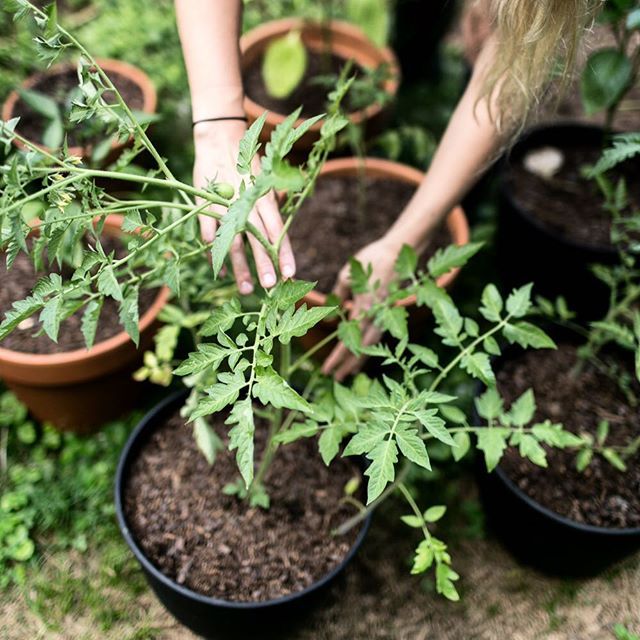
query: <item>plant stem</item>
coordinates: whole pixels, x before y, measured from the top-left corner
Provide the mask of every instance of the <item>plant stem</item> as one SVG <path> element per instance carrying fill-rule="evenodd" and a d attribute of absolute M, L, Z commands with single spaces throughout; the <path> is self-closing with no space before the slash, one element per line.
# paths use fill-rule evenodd
<path fill-rule="evenodd" d="M 404 483 L 400 483 L 398 487 L 409 504 L 413 511 L 416 516 L 421 520 L 423 520 L 422 512 L 420 510 L 417 504 L 411 495 Z M 428 529 L 424 523 L 421 527 L 423 532 L 426 541 L 431 539 L 431 535 Z"/>
<path fill-rule="evenodd" d="M 325 346 L 337 338 L 338 334 L 337 329 L 320 341 L 299 358 L 289 367 L 288 372 L 290 375 L 304 364 L 308 360 Z"/>

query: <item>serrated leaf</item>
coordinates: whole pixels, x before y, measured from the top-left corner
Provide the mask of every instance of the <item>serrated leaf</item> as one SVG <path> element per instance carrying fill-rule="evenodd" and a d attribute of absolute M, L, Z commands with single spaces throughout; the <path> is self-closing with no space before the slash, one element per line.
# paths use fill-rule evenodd
<path fill-rule="evenodd" d="M 489 388 L 480 396 L 475 399 L 475 403 L 476 409 L 479 415 L 487 420 L 491 420 L 495 419 L 503 413 L 503 402 L 496 388 Z"/>
<path fill-rule="evenodd" d="M 15 301 L 10 310 L 6 312 L 5 317 L 0 326 L 0 340 L 2 340 L 22 322 L 42 309 L 44 303 L 40 295 L 33 295 L 21 300 Z"/>
<path fill-rule="evenodd" d="M 353 353 L 358 354 L 362 343 L 362 334 L 359 323 L 354 320 L 349 321 L 344 321 L 339 324 L 338 329 L 338 339 Z"/>
<path fill-rule="evenodd" d="M 532 305 L 531 298 L 532 284 L 528 284 L 513 291 L 507 299 L 506 306 L 507 312 L 514 317 L 518 318 L 524 316 L 529 312 Z"/>
<path fill-rule="evenodd" d="M 532 389 L 529 389 L 516 400 L 512 404 L 508 413 L 511 424 L 517 427 L 521 427 L 530 423 L 534 416 L 536 409 L 536 405 L 534 393 Z"/>
<path fill-rule="evenodd" d="M 118 302 L 123 302 L 123 297 L 121 288 L 116 278 L 113 268 L 110 264 L 105 264 L 102 269 L 97 279 L 97 287 L 99 292 L 106 296 L 112 297 L 114 299 Z"/>
<path fill-rule="evenodd" d="M 213 428 L 203 419 L 197 419 L 194 424 L 194 437 L 196 444 L 205 457 L 210 466 L 214 464 L 217 452 L 223 449 L 223 443 Z"/>
<path fill-rule="evenodd" d="M 253 387 L 253 396 L 259 399 L 262 404 L 267 405 L 271 405 L 276 408 L 285 408 L 300 411 L 306 413 L 311 413 L 312 409 L 311 405 L 301 396 L 271 367 L 262 369 L 258 369 L 256 373 L 256 381 Z"/>
<path fill-rule="evenodd" d="M 217 369 L 228 353 L 228 352 L 217 345 L 211 344 L 200 344 L 198 348 L 197 352 L 193 352 L 188 355 L 187 359 L 180 364 L 174 371 L 175 375 L 183 376 L 190 375 L 202 372 L 209 368 L 213 369 Z"/>
<path fill-rule="evenodd" d="M 491 322 L 498 322 L 500 321 L 504 303 L 501 295 L 496 287 L 492 284 L 488 284 L 483 291 L 481 301 L 482 305 L 479 310 L 485 319 Z"/>
<path fill-rule="evenodd" d="M 487 469 L 490 472 L 496 468 L 500 461 L 507 447 L 507 438 L 509 434 L 509 429 L 492 427 L 488 427 L 483 429 L 479 429 L 476 434 L 478 441 L 477 448 L 483 452 Z"/>
<path fill-rule="evenodd" d="M 343 452 L 343 456 L 363 455 L 367 454 L 374 450 L 377 445 L 381 443 L 390 430 L 383 423 L 373 422 L 368 422 L 361 426 L 356 434 L 350 440 Z"/>
<path fill-rule="evenodd" d="M 435 416 L 434 411 L 414 411 L 413 414 L 425 428 L 429 434 L 441 442 L 450 446 L 454 445 L 454 441 L 451 435 L 447 429 L 444 420 L 436 415 Z"/>
<path fill-rule="evenodd" d="M 92 300 L 88 303 L 82 318 L 81 325 L 81 330 L 88 350 L 93 346 L 100 314 L 102 307 L 103 299 L 100 298 L 96 300 Z"/>
<path fill-rule="evenodd" d="M 239 145 L 239 151 L 237 165 L 237 170 L 240 175 L 246 175 L 251 173 L 251 167 L 253 159 L 260 148 L 259 138 L 267 116 L 267 112 L 263 112 L 252 124 L 247 130 L 241 139 Z"/>
<path fill-rule="evenodd" d="M 199 398 L 197 404 L 190 414 L 190 420 L 194 420 L 215 413 L 236 402 L 242 389 L 247 385 L 243 373 L 233 373 L 223 372 L 218 377 L 218 382 L 211 386 L 205 389 L 208 397 Z"/>
<path fill-rule="evenodd" d="M 532 435 L 522 434 L 519 444 L 519 452 L 521 456 L 528 459 L 538 466 L 545 468 L 548 466 L 547 463 L 546 453 L 542 447 Z"/>
<path fill-rule="evenodd" d="M 388 483 L 392 482 L 395 477 L 395 465 L 398 460 L 398 451 L 396 443 L 394 439 L 387 439 L 377 444 L 374 448 L 367 456 L 371 461 L 365 473 L 369 478 L 368 485 L 367 504 L 371 504 L 384 490 Z"/>
<path fill-rule="evenodd" d="M 437 354 L 429 348 L 414 344 L 408 344 L 408 350 L 424 364 L 431 368 L 437 368 L 439 364 L 439 359 Z"/>
<path fill-rule="evenodd" d="M 417 430 L 407 425 L 399 425 L 395 435 L 398 446 L 403 456 L 415 464 L 428 470 L 432 470 L 427 449 L 424 442 L 417 434 Z"/>
<path fill-rule="evenodd" d="M 483 247 L 482 243 L 470 243 L 463 245 L 451 245 L 443 249 L 439 249 L 429 260 L 427 266 L 429 272 L 432 277 L 436 278 L 449 272 L 453 269 L 464 266 L 468 261 L 472 257 Z"/>
<path fill-rule="evenodd" d="M 305 302 L 293 312 L 293 308 L 285 312 L 281 318 L 277 331 L 274 336 L 278 338 L 281 343 L 288 344 L 293 337 L 299 337 L 304 335 L 314 326 L 334 311 L 334 307 L 315 307 L 308 309 Z"/>
<path fill-rule="evenodd" d="M 413 566 L 411 570 L 411 575 L 417 575 L 425 572 L 432 566 L 434 559 L 434 553 L 429 541 L 427 540 L 422 540 L 416 549 Z"/>
<path fill-rule="evenodd" d="M 395 271 L 401 280 L 409 280 L 415 273 L 418 262 L 417 254 L 410 246 L 405 244 L 402 247 L 397 259 L 394 267 Z"/>
<path fill-rule="evenodd" d="M 130 287 L 127 292 L 120 306 L 119 313 L 119 318 L 127 333 L 137 347 L 139 344 L 139 318 L 138 291 L 137 287 Z"/>
<path fill-rule="evenodd" d="M 54 296 L 47 301 L 40 314 L 39 319 L 47 336 L 53 341 L 57 343 L 59 329 L 62 316 L 62 311 L 61 307 L 62 299 L 60 296 Z"/>
<path fill-rule="evenodd" d="M 332 425 L 322 431 L 321 435 L 318 441 L 319 452 L 320 452 L 324 464 L 328 466 L 339 452 L 340 445 L 344 435 L 344 430 L 335 425 Z"/>
<path fill-rule="evenodd" d="M 403 307 L 395 306 L 393 307 L 386 307 L 380 315 L 376 319 L 376 323 L 390 333 L 395 338 L 399 340 L 408 334 L 408 327 L 407 323 L 408 319 L 408 311 Z"/>
<path fill-rule="evenodd" d="M 477 352 L 470 354 L 465 354 L 460 362 L 460 366 L 471 375 L 471 376 L 480 380 L 486 385 L 490 386 L 495 384 L 495 376 L 492 369 L 490 360 L 488 355 L 482 352 Z"/>
<path fill-rule="evenodd" d="M 231 328 L 234 322 L 242 313 L 239 300 L 235 298 L 226 302 L 219 308 L 214 310 L 201 328 L 198 334 L 206 337 L 215 335 L 220 331 L 226 332 Z"/>
<path fill-rule="evenodd" d="M 254 471 L 254 436 L 255 430 L 251 400 L 247 398 L 236 403 L 233 407 L 228 418 L 224 423 L 228 425 L 235 425 L 229 432 L 229 451 L 237 450 L 236 457 L 236 461 L 247 490 L 253 481 Z"/>
<path fill-rule="evenodd" d="M 540 328 L 526 321 L 506 325 L 503 330 L 503 334 L 506 340 L 512 344 L 518 344 L 524 348 L 547 349 L 556 349 L 556 343 Z"/>
<path fill-rule="evenodd" d="M 299 280 L 287 280 L 277 285 L 273 293 L 273 297 L 279 310 L 284 310 L 298 302 L 314 289 L 316 283 Z"/>

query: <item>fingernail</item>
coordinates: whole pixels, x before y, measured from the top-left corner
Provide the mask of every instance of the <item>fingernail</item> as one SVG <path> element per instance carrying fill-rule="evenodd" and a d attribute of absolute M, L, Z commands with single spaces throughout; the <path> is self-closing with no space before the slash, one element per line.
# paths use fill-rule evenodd
<path fill-rule="evenodd" d="M 239 289 L 241 294 L 246 295 L 252 293 L 253 289 L 253 287 L 251 283 L 247 281 L 240 283 Z"/>
<path fill-rule="evenodd" d="M 263 286 L 269 288 L 267 287 L 271 287 L 275 285 L 276 281 L 275 275 L 271 273 L 265 273 L 262 278 Z"/>
<path fill-rule="evenodd" d="M 292 265 L 284 265 L 282 268 L 282 275 L 286 278 L 292 278 L 294 275 L 295 271 Z"/>

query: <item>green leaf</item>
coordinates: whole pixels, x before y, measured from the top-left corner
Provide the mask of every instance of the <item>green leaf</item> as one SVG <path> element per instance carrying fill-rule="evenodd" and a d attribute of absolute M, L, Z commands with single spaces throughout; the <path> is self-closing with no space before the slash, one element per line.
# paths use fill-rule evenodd
<path fill-rule="evenodd" d="M 123 302 L 123 296 L 121 288 L 116 278 L 112 264 L 105 264 L 100 272 L 97 281 L 97 287 L 99 292 L 106 296 L 112 297 L 114 299 L 118 302 Z"/>
<path fill-rule="evenodd" d="M 39 319 L 47 336 L 53 341 L 57 343 L 58 334 L 61 320 L 62 320 L 62 311 L 61 307 L 62 299 L 60 296 L 55 296 L 48 300 L 44 306 L 40 314 Z"/>
<path fill-rule="evenodd" d="M 404 424 L 400 424 L 396 431 L 396 440 L 399 448 L 403 456 L 415 464 L 428 470 L 432 470 L 426 446 L 424 442 L 417 434 L 417 429 Z"/>
<path fill-rule="evenodd" d="M 503 334 L 506 340 L 512 344 L 516 343 L 525 348 L 531 347 L 537 349 L 555 349 L 557 344 L 541 329 L 530 323 L 525 321 L 518 322 L 520 323 L 506 325 L 503 330 Z"/>
<path fill-rule="evenodd" d="M 589 57 L 581 78 L 581 94 L 584 107 L 587 115 L 592 115 L 613 106 L 618 102 L 630 85 L 633 73 L 632 65 L 627 55 L 615 48 L 600 49 Z"/>
<path fill-rule="evenodd" d="M 482 381 L 486 385 L 490 386 L 495 384 L 495 376 L 492 369 L 490 360 L 487 354 L 480 352 L 464 355 L 460 362 L 461 367 L 472 376 Z"/>
<path fill-rule="evenodd" d="M 402 247 L 395 264 L 395 271 L 401 280 L 409 280 L 415 273 L 418 262 L 418 258 L 416 253 L 411 246 L 405 244 Z"/>
<path fill-rule="evenodd" d="M 489 472 L 493 471 L 498 465 L 503 454 L 507 447 L 507 438 L 510 433 L 508 429 L 491 427 L 488 427 L 483 429 L 479 429 L 476 434 L 478 441 L 477 448 L 484 452 L 486 467 Z"/>
<path fill-rule="evenodd" d="M 362 344 L 362 334 L 359 323 L 355 320 L 343 321 L 338 325 L 338 339 L 353 353 L 358 353 Z"/>
<path fill-rule="evenodd" d="M 308 331 L 311 328 L 335 310 L 335 307 L 315 307 L 308 309 L 305 302 L 294 311 L 293 307 L 289 308 L 282 316 L 278 325 L 278 329 L 274 336 L 278 338 L 282 344 L 288 344 L 293 337 L 297 337 L 304 336 Z"/>
<path fill-rule="evenodd" d="M 469 243 L 465 245 L 451 245 L 443 249 L 439 249 L 432 258 L 428 261 L 427 267 L 430 274 L 434 279 L 449 272 L 453 269 L 464 266 L 472 256 L 476 254 L 482 247 L 483 243 Z"/>
<path fill-rule="evenodd" d="M 392 307 L 386 307 L 377 319 L 380 325 L 396 339 L 401 339 L 408 334 L 408 327 L 407 323 L 408 319 L 408 311 L 403 307 L 396 306 Z"/>
<path fill-rule="evenodd" d="M 81 322 L 81 330 L 84 337 L 87 349 L 90 349 L 94 343 L 96 332 L 102 306 L 103 299 L 101 298 L 96 300 L 92 300 L 88 303 Z"/>
<path fill-rule="evenodd" d="M 336 425 L 331 425 L 331 426 L 323 430 L 318 442 L 319 450 L 323 461 L 327 467 L 339 452 L 340 445 L 344 436 L 344 430 Z"/>
<path fill-rule="evenodd" d="M 196 420 L 205 416 L 215 413 L 236 402 L 242 389 L 247 385 L 243 374 L 239 372 L 233 373 L 224 372 L 219 374 L 217 383 L 205 389 L 208 397 L 204 398 L 198 398 L 198 402 L 189 416 L 190 420 Z"/>
<path fill-rule="evenodd" d="M 469 435 L 465 432 L 459 432 L 454 435 L 454 442 L 455 446 L 452 448 L 452 453 L 453 457 L 456 462 L 461 460 L 468 452 L 470 448 L 471 442 Z"/>
<path fill-rule="evenodd" d="M 602 450 L 602 455 L 613 467 L 619 471 L 623 472 L 627 472 L 627 466 L 623 460 L 616 451 L 610 448 L 606 448 Z"/>
<path fill-rule="evenodd" d="M 194 425 L 194 437 L 196 444 L 205 457 L 210 466 L 214 464 L 217 452 L 223 449 L 223 445 L 222 441 L 211 426 L 203 419 L 196 419 Z"/>
<path fill-rule="evenodd" d="M 217 345 L 211 344 L 200 344 L 198 348 L 197 352 L 193 352 L 188 355 L 187 359 L 180 364 L 174 371 L 175 375 L 183 376 L 190 375 L 202 372 L 209 368 L 213 369 L 217 369 L 228 353 L 227 351 Z"/>
<path fill-rule="evenodd" d="M 51 149 L 57 149 L 62 146 L 64 139 L 64 133 L 65 135 L 63 124 L 61 120 L 57 118 L 50 120 L 50 121 L 44 130 L 42 137 L 42 143 L 47 147 Z"/>
<path fill-rule="evenodd" d="M 296 88 L 304 77 L 307 65 L 307 51 L 299 31 L 292 31 L 284 36 L 274 40 L 268 45 L 263 59 L 262 72 L 263 79 L 268 92 L 274 98 L 283 99 L 289 96 Z"/>
<path fill-rule="evenodd" d="M 411 353 L 418 358 L 419 361 L 431 368 L 437 368 L 439 364 L 439 359 L 437 354 L 429 348 L 414 344 L 409 344 L 408 348 Z"/>
<path fill-rule="evenodd" d="M 428 523 L 434 523 L 440 520 L 444 515 L 446 511 L 446 506 L 439 505 L 429 508 L 424 514 L 424 520 Z"/>
<path fill-rule="evenodd" d="M 392 482 L 395 477 L 395 465 L 398 460 L 398 450 L 395 440 L 391 439 L 387 439 L 377 444 L 374 448 L 367 456 L 371 462 L 364 474 L 369 477 L 368 488 L 367 504 L 371 504 L 384 490 L 388 483 Z"/>
<path fill-rule="evenodd" d="M 226 332 L 230 329 L 235 321 L 242 313 L 240 302 L 235 298 L 226 302 L 219 308 L 213 311 L 200 330 L 198 334 L 206 337 L 215 335 L 220 331 Z"/>
<path fill-rule="evenodd" d="M 527 425 L 533 419 L 536 409 L 536 405 L 534 393 L 531 388 L 524 393 L 515 401 L 511 405 L 508 415 L 512 424 L 517 427 L 521 427 Z"/>
<path fill-rule="evenodd" d="M 528 284 L 515 290 L 508 296 L 506 307 L 509 314 L 517 318 L 525 316 L 529 311 L 531 307 L 531 296 L 532 284 Z"/>
<path fill-rule="evenodd" d="M 343 456 L 363 455 L 368 454 L 374 450 L 377 445 L 381 443 L 389 432 L 389 430 L 385 424 L 373 421 L 361 426 L 356 434 L 351 439 L 345 448 Z"/>
<path fill-rule="evenodd" d="M 494 420 L 503 413 L 503 402 L 497 390 L 493 387 L 486 390 L 481 396 L 476 398 L 475 401 L 476 410 L 480 416 L 488 420 Z"/>
<path fill-rule="evenodd" d="M 460 597 L 453 583 L 453 581 L 459 578 L 458 574 L 453 571 L 447 564 L 439 563 L 436 568 L 436 591 L 453 602 L 459 601 Z"/>
<path fill-rule="evenodd" d="M 434 559 L 434 553 L 429 541 L 427 540 L 422 540 L 416 549 L 413 566 L 411 572 L 412 575 L 417 575 L 425 572 L 432 566 Z"/>
<path fill-rule="evenodd" d="M 30 107 L 40 115 L 49 120 L 56 120 L 61 121 L 61 115 L 59 107 L 55 100 L 44 94 L 36 91 L 21 88 L 17 90 L 21 99 Z"/>
<path fill-rule="evenodd" d="M 388 0 L 347 0 L 345 7 L 348 19 L 358 25 L 366 34 L 369 39 L 380 47 L 386 46 L 389 33 L 391 11 L 389 5 Z"/>
<path fill-rule="evenodd" d="M 251 168 L 252 162 L 260 147 L 259 139 L 268 113 L 266 111 L 257 118 L 247 130 L 241 139 L 239 145 L 239 149 L 237 165 L 237 170 L 240 175 L 244 175 L 251 174 Z"/>
<path fill-rule="evenodd" d="M 466 414 L 462 410 L 457 407 L 448 405 L 444 405 L 440 407 L 440 412 L 443 417 L 447 420 L 456 424 L 466 424 L 467 422 Z"/>
<path fill-rule="evenodd" d="M 576 447 L 583 445 L 584 443 L 583 439 L 569 432 L 564 430 L 562 424 L 554 424 L 547 420 L 545 422 L 534 425 L 531 429 L 532 434 L 541 442 L 557 448 Z"/>
<path fill-rule="evenodd" d="M 413 414 L 425 428 L 430 435 L 447 445 L 452 446 L 454 445 L 454 441 L 451 435 L 447 429 L 443 420 L 435 414 L 435 410 L 428 410 L 424 411 L 414 411 Z"/>
<path fill-rule="evenodd" d="M 400 518 L 403 523 L 410 527 L 415 528 L 421 528 L 424 524 L 424 519 L 415 515 L 405 515 Z"/>
<path fill-rule="evenodd" d="M 593 450 L 589 448 L 585 448 L 578 453 L 576 460 L 576 467 L 579 472 L 583 472 L 590 464 L 593 458 Z"/>
<path fill-rule="evenodd" d="M 247 398 L 236 403 L 233 407 L 225 424 L 230 425 L 235 425 L 229 432 L 229 451 L 237 450 L 236 457 L 236 461 L 246 487 L 248 489 L 252 482 L 254 473 L 254 434 L 255 430 L 251 400 Z"/>
<path fill-rule="evenodd" d="M 130 287 L 127 292 L 120 306 L 119 313 L 120 321 L 136 346 L 136 348 L 139 344 L 139 318 L 138 291 L 137 287 Z"/>
<path fill-rule="evenodd" d="M 495 285 L 490 284 L 485 287 L 481 299 L 482 305 L 479 310 L 485 319 L 491 322 L 499 322 L 501 319 L 502 310 L 504 305 L 502 297 Z"/>
<path fill-rule="evenodd" d="M 548 466 L 547 461 L 546 452 L 538 442 L 532 435 L 522 434 L 519 443 L 519 452 L 522 457 L 527 458 L 532 462 L 538 466 L 545 468 Z"/>
<path fill-rule="evenodd" d="M 309 421 L 302 423 L 297 423 L 288 429 L 275 435 L 274 442 L 281 444 L 289 444 L 303 438 L 312 437 L 318 433 L 319 427 L 317 423 Z"/>
<path fill-rule="evenodd" d="M 273 293 L 273 297 L 279 310 L 284 310 L 292 306 L 313 290 L 316 284 L 315 282 L 308 282 L 300 280 L 287 280 L 277 285 Z"/>
<path fill-rule="evenodd" d="M 42 309 L 44 305 L 42 298 L 38 295 L 33 295 L 23 300 L 15 301 L 10 310 L 6 312 L 5 317 L 0 326 L 0 340 L 2 340 L 23 321 Z"/>
<path fill-rule="evenodd" d="M 431 307 L 438 326 L 435 330 L 436 333 L 454 343 L 454 345 L 463 327 L 463 319 L 454 303 L 446 298 L 442 298 L 435 301 L 435 304 Z"/>
<path fill-rule="evenodd" d="M 300 411 L 306 413 L 312 413 L 312 406 L 301 396 L 271 367 L 261 369 L 258 369 L 256 373 L 256 381 L 253 387 L 253 396 L 259 399 L 262 404 L 267 405 L 269 404 L 276 408 L 285 408 Z"/>

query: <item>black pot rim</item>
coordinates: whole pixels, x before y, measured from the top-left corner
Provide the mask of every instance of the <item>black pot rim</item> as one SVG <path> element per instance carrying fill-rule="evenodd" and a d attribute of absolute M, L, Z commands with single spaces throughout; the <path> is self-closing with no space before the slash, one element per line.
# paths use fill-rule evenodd
<path fill-rule="evenodd" d="M 511 153 L 503 159 L 502 164 L 503 169 L 499 187 L 502 197 L 506 199 L 511 207 L 521 215 L 526 221 L 540 232 L 552 237 L 556 242 L 574 250 L 589 251 L 599 253 L 605 258 L 614 258 L 618 254 L 613 246 L 597 245 L 579 242 L 570 237 L 559 234 L 544 224 L 516 201 L 513 195 L 513 190 L 507 183 L 505 176 L 505 171 L 513 151 L 517 154 L 520 149 L 526 145 L 529 138 L 543 132 L 561 129 L 580 129 L 602 133 L 604 138 L 606 134 L 604 127 L 594 124 L 590 124 L 567 119 L 559 122 L 542 124 L 531 127 L 526 130 L 515 144 Z"/>
<path fill-rule="evenodd" d="M 305 589 L 279 598 L 257 602 L 231 601 L 205 596 L 178 584 L 156 568 L 146 556 L 129 530 L 124 513 L 122 497 L 124 486 L 124 474 L 130 458 L 132 450 L 141 436 L 156 419 L 160 415 L 169 407 L 186 397 L 189 392 L 186 388 L 172 393 L 151 409 L 142 419 L 130 435 L 121 453 L 116 473 L 115 494 L 116 515 L 119 529 L 127 544 L 144 570 L 165 586 L 183 596 L 204 604 L 232 610 L 262 610 L 290 603 L 309 595 L 330 582 L 345 569 L 361 546 L 371 524 L 372 514 L 363 520 L 357 537 L 343 560 L 328 573 Z"/>

